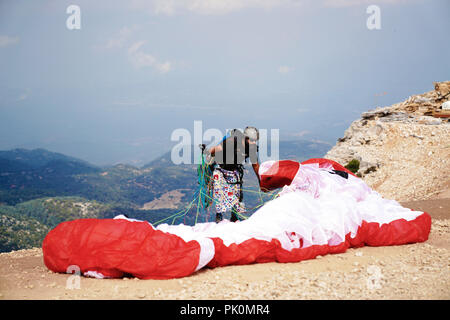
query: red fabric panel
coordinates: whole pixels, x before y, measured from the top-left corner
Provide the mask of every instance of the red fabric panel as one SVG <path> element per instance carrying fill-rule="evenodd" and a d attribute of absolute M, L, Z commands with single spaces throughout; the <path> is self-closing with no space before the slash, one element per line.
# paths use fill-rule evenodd
<path fill-rule="evenodd" d="M 370 246 L 386 246 L 411 243 L 427 241 L 431 226 L 431 218 L 428 213 L 424 213 L 411 222 L 404 219 L 395 220 L 390 223 L 381 225 L 375 222 L 367 223 L 363 224 L 361 227 L 365 236 L 364 243 Z"/>
<path fill-rule="evenodd" d="M 47 235 L 43 242 L 44 263 L 52 271 L 65 273 L 68 266 L 75 265 L 79 267 L 82 273 L 89 271 L 97 271 L 107 276 L 114 277 L 121 277 L 126 273 L 142 279 L 166 279 L 186 276 L 194 272 L 198 264 L 200 251 L 200 246 L 197 241 L 186 242 L 178 236 L 155 230 L 146 222 L 131 222 L 126 220 L 102 219 L 80 219 L 61 223 Z"/>
<path fill-rule="evenodd" d="M 226 247 L 221 238 L 212 238 L 215 248 L 215 255 L 208 265 L 208 267 L 215 267 L 229 265 L 240 265 L 276 261 L 276 249 L 279 244 L 279 240 L 272 240 L 271 242 L 260 240 L 250 239 L 238 244 L 233 243 Z"/>
<path fill-rule="evenodd" d="M 298 170 L 300 165 L 298 162 L 290 160 L 280 160 L 275 163 L 271 168 L 262 175 L 260 175 L 260 187 L 269 190 L 273 190 L 290 184 L 295 176 Z"/>

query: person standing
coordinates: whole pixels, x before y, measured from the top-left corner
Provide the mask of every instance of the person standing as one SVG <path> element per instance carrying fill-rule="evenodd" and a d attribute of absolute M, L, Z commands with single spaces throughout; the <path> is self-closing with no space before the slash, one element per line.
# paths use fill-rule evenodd
<path fill-rule="evenodd" d="M 227 212 L 231 211 L 230 221 L 234 222 L 238 221 L 238 214 L 246 212 L 245 205 L 243 201 L 242 182 L 244 173 L 243 166 L 244 162 L 250 161 L 253 169 L 260 183 L 258 172 L 259 167 L 258 156 L 258 147 L 257 142 L 259 139 L 259 131 L 254 127 L 246 127 L 243 133 L 237 129 L 233 129 L 228 136 L 219 144 L 211 148 L 207 151 L 208 156 L 214 157 L 215 164 L 212 176 L 213 178 L 213 197 L 215 205 L 217 223 L 223 220 L 223 214 Z"/>

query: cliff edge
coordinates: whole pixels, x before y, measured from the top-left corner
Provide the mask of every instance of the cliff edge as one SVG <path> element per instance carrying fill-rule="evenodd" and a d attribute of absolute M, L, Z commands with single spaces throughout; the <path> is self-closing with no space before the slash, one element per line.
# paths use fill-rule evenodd
<path fill-rule="evenodd" d="M 378 108 L 362 113 L 360 118 L 354 121 L 335 145 L 324 157 L 345 165 L 355 158 L 360 164 L 358 175 L 362 177 L 368 185 L 387 198 L 399 201 L 424 200 L 436 198 L 450 198 L 450 166 L 450 113 L 441 107 L 450 99 L 450 81 L 435 83 L 435 89 L 422 94 L 411 96 L 404 101 L 390 106 Z"/>

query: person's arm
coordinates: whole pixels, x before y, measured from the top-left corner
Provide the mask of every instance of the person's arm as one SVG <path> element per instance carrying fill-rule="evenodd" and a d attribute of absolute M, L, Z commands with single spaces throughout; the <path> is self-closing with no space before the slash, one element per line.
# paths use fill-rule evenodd
<path fill-rule="evenodd" d="M 219 145 L 211 147 L 208 151 L 211 155 L 211 156 L 215 156 L 215 153 L 221 151 L 223 150 L 221 149 L 223 149 L 221 144 L 219 144 Z"/>
<path fill-rule="evenodd" d="M 220 144 L 216 146 L 214 146 L 206 150 L 205 155 L 206 162 L 209 164 L 211 164 L 216 161 L 215 156 L 218 152 L 222 151 L 222 145 Z"/>

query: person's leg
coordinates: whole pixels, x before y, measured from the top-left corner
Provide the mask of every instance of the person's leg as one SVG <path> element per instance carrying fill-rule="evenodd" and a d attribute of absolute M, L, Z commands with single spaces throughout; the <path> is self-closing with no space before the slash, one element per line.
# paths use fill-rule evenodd
<path fill-rule="evenodd" d="M 240 221 L 239 216 L 240 213 L 245 213 L 246 211 L 245 205 L 243 201 L 242 202 L 243 198 L 242 189 L 240 184 L 236 184 L 233 188 L 233 198 L 234 196 L 232 210 L 230 221 L 233 222 Z"/>
<path fill-rule="evenodd" d="M 222 221 L 223 220 L 223 216 L 222 213 L 218 212 L 216 212 L 215 222 L 218 223 Z"/>
<path fill-rule="evenodd" d="M 235 222 L 239 220 L 236 212 L 236 208 L 235 210 L 234 206 L 231 212 L 231 216 L 230 220 L 231 222 Z"/>
<path fill-rule="evenodd" d="M 213 186 L 214 190 L 213 194 L 215 206 L 216 215 L 215 222 L 217 223 L 223 220 L 223 215 L 227 210 L 226 194 L 225 189 L 226 182 L 224 178 L 223 179 L 223 174 L 218 170 L 214 170 L 213 174 L 214 182 Z"/>

